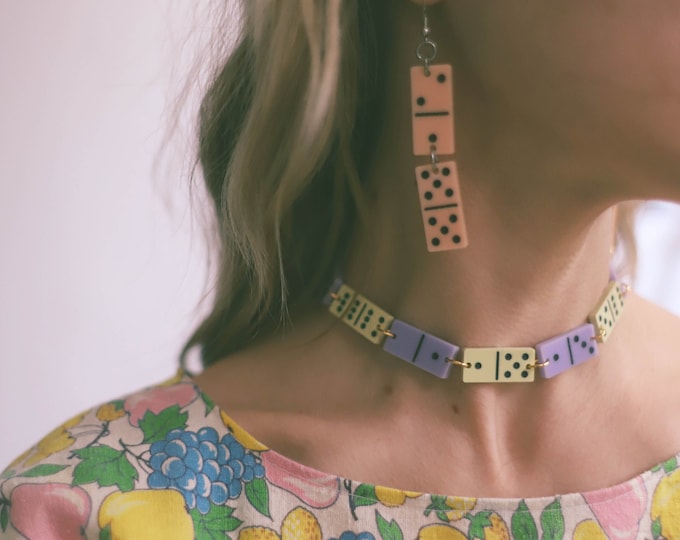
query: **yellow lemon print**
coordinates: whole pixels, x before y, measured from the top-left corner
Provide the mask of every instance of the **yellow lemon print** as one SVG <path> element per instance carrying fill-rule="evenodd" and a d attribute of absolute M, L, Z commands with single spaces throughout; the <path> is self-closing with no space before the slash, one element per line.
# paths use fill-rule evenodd
<path fill-rule="evenodd" d="M 444 504 L 452 510 L 446 512 L 447 519 L 450 521 L 457 521 L 462 519 L 464 515 L 470 511 L 475 507 L 477 500 L 476 498 L 453 497 L 447 497 Z"/>
<path fill-rule="evenodd" d="M 389 488 L 380 486 L 375 486 L 376 497 L 381 504 L 390 507 L 395 507 L 403 505 L 407 498 L 418 498 L 422 493 Z"/>
<path fill-rule="evenodd" d="M 590 519 L 581 522 L 574 528 L 573 540 L 608 540 L 607 536 L 600 526 L 596 521 Z"/>
<path fill-rule="evenodd" d="M 432 525 L 428 525 L 420 529 L 418 536 L 418 540 L 467 540 L 467 536 L 457 529 L 448 525 L 434 524 Z"/>
<path fill-rule="evenodd" d="M 264 451 L 269 449 L 266 446 L 259 442 L 237 424 L 223 411 L 221 411 L 221 418 L 224 424 L 231 432 L 236 440 L 247 449 L 254 451 Z"/>
<path fill-rule="evenodd" d="M 25 466 L 32 466 L 55 453 L 59 452 L 68 448 L 75 442 L 75 438 L 72 437 L 67 430 L 76 426 L 84 419 L 84 414 L 79 414 L 69 420 L 46 435 L 42 440 L 38 442 L 35 448 L 35 454 L 26 460 Z"/>
<path fill-rule="evenodd" d="M 147 540 L 194 540 L 194 529 L 192 520 L 185 508 L 184 499 L 178 491 L 172 490 L 139 490 L 127 492 L 115 492 L 105 498 L 99 510 L 98 521 L 100 528 L 109 527 L 111 540 L 123 540 L 131 538 L 143 538 Z"/>
<path fill-rule="evenodd" d="M 505 523 L 501 517 L 497 513 L 492 513 L 489 517 L 491 523 L 491 527 L 485 527 L 485 536 L 486 540 L 509 540 L 510 538 L 509 532 Z"/>
<path fill-rule="evenodd" d="M 274 530 L 263 527 L 246 527 L 239 532 L 238 540 L 280 540 L 279 536 Z"/>
<path fill-rule="evenodd" d="M 288 514 L 284 519 L 282 524 L 281 537 L 282 540 L 292 540 L 296 539 L 313 540 L 322 540 L 322 532 L 319 524 L 315 516 L 305 509 L 301 507 L 297 507 Z"/>
<path fill-rule="evenodd" d="M 157 385 L 158 386 L 163 387 L 172 386 L 179 383 L 183 380 L 184 373 L 183 369 L 180 368 L 176 374 L 176 375 L 166 381 L 163 382 Z"/>
<path fill-rule="evenodd" d="M 105 422 L 109 422 L 114 421 L 124 416 L 126 413 L 121 403 L 120 405 L 115 403 L 107 403 L 99 407 L 96 413 L 97 418 L 101 421 Z"/>
<path fill-rule="evenodd" d="M 651 509 L 651 520 L 659 519 L 661 526 L 661 532 L 663 537 L 671 539 L 680 538 L 680 469 L 678 469 L 662 479 L 656 487 L 653 497 Z"/>
<path fill-rule="evenodd" d="M 81 423 L 85 416 L 85 415 L 86 414 L 82 413 L 73 417 L 60 426 L 62 429 L 67 430 L 77 426 L 77 425 Z"/>

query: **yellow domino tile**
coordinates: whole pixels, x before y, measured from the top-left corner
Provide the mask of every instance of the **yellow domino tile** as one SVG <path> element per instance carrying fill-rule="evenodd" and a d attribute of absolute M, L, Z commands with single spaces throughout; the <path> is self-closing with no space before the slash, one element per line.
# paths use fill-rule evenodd
<path fill-rule="evenodd" d="M 373 343 L 378 344 L 382 343 L 385 338 L 385 334 L 381 330 L 389 329 L 393 321 L 394 317 L 361 295 L 356 295 L 352 300 L 342 319 L 346 324 Z"/>
<path fill-rule="evenodd" d="M 463 350 L 463 361 L 470 364 L 470 367 L 463 368 L 463 382 L 470 383 L 509 382 L 530 382 L 534 380 L 535 369 L 528 367 L 535 362 L 535 350 L 531 348 L 469 348 Z"/>
<path fill-rule="evenodd" d="M 614 327 L 621 315 L 625 305 L 624 292 L 621 284 L 615 281 L 612 281 L 598 303 L 597 306 L 589 316 L 589 322 L 594 325 L 599 334 L 599 342 L 604 343 L 611 334 Z"/>
<path fill-rule="evenodd" d="M 336 293 L 332 301 L 329 305 L 328 309 L 330 313 L 339 318 L 342 318 L 345 313 L 348 309 L 357 294 L 355 290 L 344 284 L 342 284 Z"/>

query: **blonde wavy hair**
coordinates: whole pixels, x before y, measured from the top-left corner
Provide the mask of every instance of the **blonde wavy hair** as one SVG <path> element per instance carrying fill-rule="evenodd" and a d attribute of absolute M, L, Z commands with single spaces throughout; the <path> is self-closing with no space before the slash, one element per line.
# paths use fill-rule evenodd
<path fill-rule="evenodd" d="M 216 278 L 212 308 L 185 345 L 180 358 L 184 364 L 189 350 L 198 345 L 205 367 L 283 325 L 289 309 L 320 300 L 343 256 L 354 222 L 366 216 L 361 179 L 370 159 L 368 143 L 380 129 L 380 98 L 391 37 L 389 11 L 380 1 L 343 0 L 249 0 L 241 4 L 241 21 L 233 21 L 233 10 L 220 13 L 214 44 L 221 44 L 229 28 L 241 28 L 229 57 L 218 59 L 198 112 L 198 164 L 214 209 Z M 619 243 L 625 247 L 628 264 L 633 262 L 632 209 L 625 207 L 619 213 Z M 224 46 L 214 49 L 224 56 Z"/>

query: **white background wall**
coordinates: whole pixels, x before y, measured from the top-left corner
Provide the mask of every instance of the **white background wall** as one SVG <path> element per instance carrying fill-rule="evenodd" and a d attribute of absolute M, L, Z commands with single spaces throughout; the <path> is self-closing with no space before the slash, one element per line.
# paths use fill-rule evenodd
<path fill-rule="evenodd" d="M 166 96 L 175 94 L 186 59 L 180 46 L 193 24 L 190 14 L 193 3 L 176 0 L 143 0 L 34 2 L 29 0 L 0 0 L 0 468 L 51 428 L 82 409 L 171 375 L 176 368 L 178 351 L 196 320 L 193 310 L 201 294 L 204 276 L 202 236 L 192 226 L 181 152 L 175 170 L 153 171 L 152 165 L 163 135 Z M 650 205 L 641 224 L 643 266 L 638 290 L 680 313 L 680 210 L 674 205 Z"/>
<path fill-rule="evenodd" d="M 52 427 L 83 408 L 171 375 L 176 368 L 178 352 L 194 323 L 193 310 L 201 294 L 204 275 L 203 239 L 198 230 L 192 237 L 188 190 L 180 152 L 174 171 L 151 170 L 164 134 L 166 99 L 177 93 L 179 75 L 172 75 L 178 63 L 187 63 L 181 46 L 191 24 L 190 10 L 193 3 L 174 0 L 117 0 L 113 2 L 86 0 L 60 0 L 56 2 L 0 0 L 0 468 Z"/>

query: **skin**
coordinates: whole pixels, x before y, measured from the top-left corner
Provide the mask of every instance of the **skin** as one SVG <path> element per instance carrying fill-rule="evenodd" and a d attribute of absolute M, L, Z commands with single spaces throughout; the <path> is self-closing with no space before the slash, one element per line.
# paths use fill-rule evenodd
<path fill-rule="evenodd" d="M 397 317 L 462 346 L 528 346 L 582 324 L 606 287 L 613 232 L 613 206 L 628 199 L 680 199 L 680 3 L 669 0 L 579 0 L 503 2 L 468 0 L 429 2 L 432 36 L 439 44 L 438 61 L 454 64 L 456 154 L 471 245 L 466 250 L 429 254 L 424 252 L 421 217 L 410 171 L 424 162 L 399 149 L 411 148 L 408 67 L 416 62 L 412 51 L 420 38 L 421 2 L 394 2 L 395 41 L 383 134 L 376 143 L 370 178 L 371 222 L 359 224 L 344 270 L 346 281 Z M 598 358 L 552 379 L 525 385 L 463 384 L 458 376 L 441 381 L 382 352 L 318 308 L 294 315 L 294 327 L 264 340 L 197 375 L 196 382 L 255 437 L 283 454 L 315 468 L 363 481 L 411 490 L 469 496 L 528 497 L 597 489 L 624 481 L 680 451 L 680 433 L 673 412 L 680 404 L 674 381 L 680 377 L 680 320 L 631 293 L 624 314 Z"/>

